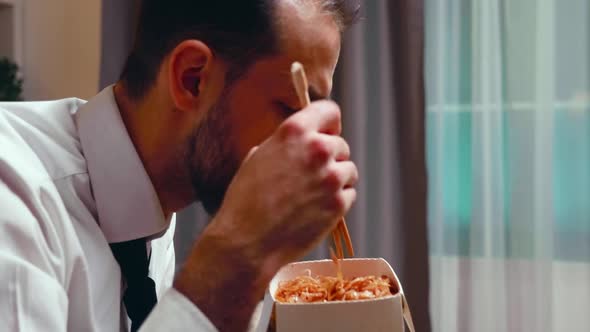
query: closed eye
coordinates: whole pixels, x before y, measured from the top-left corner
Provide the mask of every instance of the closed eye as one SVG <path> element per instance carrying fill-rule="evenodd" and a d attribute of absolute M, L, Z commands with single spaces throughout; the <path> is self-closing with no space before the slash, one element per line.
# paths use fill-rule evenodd
<path fill-rule="evenodd" d="M 297 109 L 291 108 L 291 107 L 284 103 L 279 101 L 275 102 L 275 103 L 278 109 L 287 117 L 293 114 L 299 110 Z"/>

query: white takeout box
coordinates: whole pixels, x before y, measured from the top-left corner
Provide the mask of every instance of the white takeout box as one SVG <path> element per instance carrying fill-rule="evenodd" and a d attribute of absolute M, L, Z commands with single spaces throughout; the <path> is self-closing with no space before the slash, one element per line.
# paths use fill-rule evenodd
<path fill-rule="evenodd" d="M 400 332 L 404 331 L 404 315 L 412 332 L 414 328 L 400 282 L 390 265 L 383 258 L 353 258 L 341 260 L 343 277 L 348 278 L 372 275 L 381 276 L 388 276 L 395 284 L 393 288 L 399 290 L 396 294 L 389 296 L 372 300 L 364 300 L 290 304 L 277 302 L 274 297 L 280 282 L 311 273 L 312 276 L 336 276 L 336 268 L 331 260 L 306 261 L 288 264 L 277 273 L 270 283 L 264 302 L 258 332 L 266 331 L 273 307 L 275 308 L 276 332 L 286 332 L 297 331 L 312 332 L 337 331 L 342 332 L 375 331 Z"/>

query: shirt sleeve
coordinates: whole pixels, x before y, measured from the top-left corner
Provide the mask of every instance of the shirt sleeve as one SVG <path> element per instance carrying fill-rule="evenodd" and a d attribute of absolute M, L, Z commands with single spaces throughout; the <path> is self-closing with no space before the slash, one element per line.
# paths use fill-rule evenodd
<path fill-rule="evenodd" d="M 68 300 L 67 293 L 62 284 L 60 275 L 64 274 L 60 266 L 59 249 L 49 243 L 55 240 L 50 233 L 54 233 L 50 225 L 40 225 L 39 219 L 44 217 L 42 211 L 33 211 L 16 195 L 9 188 L 0 177 L 0 313 L 2 330 L 9 331 L 66 331 L 68 319 Z"/>
<path fill-rule="evenodd" d="M 199 332 L 216 332 L 217 330 L 205 315 L 188 299 L 174 288 L 170 288 L 164 294 L 140 328 L 140 332 L 171 331 L 185 331 L 189 330 Z"/>

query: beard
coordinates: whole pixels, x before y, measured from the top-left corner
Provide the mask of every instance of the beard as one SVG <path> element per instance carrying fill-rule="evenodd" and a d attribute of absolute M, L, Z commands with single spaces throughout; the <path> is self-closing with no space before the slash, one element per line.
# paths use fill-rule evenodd
<path fill-rule="evenodd" d="M 239 167 L 240 162 L 235 151 L 231 136 L 232 130 L 229 118 L 229 95 L 227 87 L 219 99 L 219 102 L 210 109 L 203 120 L 190 136 L 188 141 L 187 164 L 190 174 L 193 190 L 208 214 L 212 216 L 217 212 L 221 205 L 228 187 Z"/>

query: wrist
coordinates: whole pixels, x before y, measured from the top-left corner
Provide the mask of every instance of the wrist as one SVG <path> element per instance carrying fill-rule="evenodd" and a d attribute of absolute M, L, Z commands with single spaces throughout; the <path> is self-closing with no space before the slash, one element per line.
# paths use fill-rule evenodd
<path fill-rule="evenodd" d="M 201 235 L 181 272 L 175 281 L 174 287 L 192 301 L 211 321 L 220 330 L 244 330 L 248 323 L 255 306 L 261 299 L 273 273 L 269 276 L 264 263 L 264 259 L 259 256 L 256 249 L 247 246 L 230 234 L 222 232 L 213 223 Z"/>
<path fill-rule="evenodd" d="M 250 232 L 249 229 L 242 229 L 230 228 L 225 225 L 242 225 L 246 224 L 247 216 L 238 220 L 233 216 L 220 212 L 204 231 L 202 235 L 212 239 L 216 239 L 216 243 L 224 249 L 221 250 L 230 253 L 233 259 L 238 262 L 246 269 L 255 271 L 257 276 L 257 281 L 264 283 L 265 288 L 271 279 L 282 266 L 289 261 L 274 244 L 270 244 L 256 232 Z"/>

